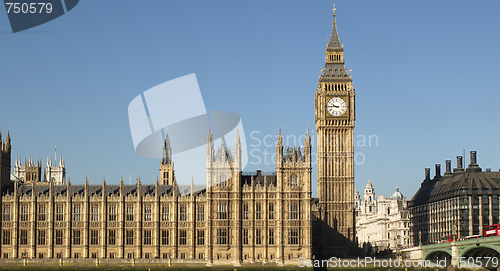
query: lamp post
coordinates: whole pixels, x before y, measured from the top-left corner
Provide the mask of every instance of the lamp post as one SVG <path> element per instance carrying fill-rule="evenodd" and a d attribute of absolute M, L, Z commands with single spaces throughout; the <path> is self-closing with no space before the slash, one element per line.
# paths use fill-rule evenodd
<path fill-rule="evenodd" d="M 457 237 L 457 226 L 455 225 L 453 225 L 453 241 L 456 241 Z"/>
<path fill-rule="evenodd" d="M 422 232 L 423 231 L 419 230 L 419 246 L 423 245 L 422 244 Z"/>

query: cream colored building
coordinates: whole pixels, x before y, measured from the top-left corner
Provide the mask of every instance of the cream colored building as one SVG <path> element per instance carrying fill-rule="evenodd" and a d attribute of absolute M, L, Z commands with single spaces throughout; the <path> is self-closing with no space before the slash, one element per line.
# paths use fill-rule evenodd
<path fill-rule="evenodd" d="M 86 179 L 82 185 L 73 185 L 69 179 L 65 185 L 57 185 L 56 178 L 46 178 L 47 182 L 41 182 L 41 163 L 26 162 L 24 166 L 16 161 L 16 168 L 24 170 L 24 177 L 10 181 L 10 136 L 3 145 L 0 160 L 0 182 L 2 187 L 0 228 L 2 233 L 0 252 L 1 258 L 139 258 L 190 259 L 205 262 L 208 266 L 217 263 L 238 265 L 245 262 L 296 264 L 299 258 L 309 259 L 314 258 L 327 259 L 333 256 L 351 256 L 356 253 L 354 183 L 354 153 L 355 93 L 351 76 L 345 66 L 344 49 L 337 32 L 334 9 L 332 31 L 325 53 L 325 66 L 319 79 L 315 94 L 315 120 L 317 135 L 317 151 L 318 199 L 311 199 L 311 140 L 308 130 L 302 147 L 285 148 L 280 130 L 276 141 L 276 172 L 267 176 L 258 171 L 254 174 L 242 174 L 241 142 L 238 135 L 232 152 L 224 143 L 216 149 L 210 132 L 207 139 L 206 172 L 206 189 L 187 193 L 177 185 L 169 140 L 165 140 L 163 157 L 160 168 L 160 178 L 152 185 L 143 185 L 140 180 L 134 185 L 124 185 L 122 180 L 116 185 L 108 185 L 104 179 L 101 185 L 89 185 Z"/>
<path fill-rule="evenodd" d="M 311 143 L 309 133 L 306 134 L 303 148 L 284 149 L 280 130 L 276 146 L 276 174 L 264 175 L 259 171 L 252 175 L 241 174 L 241 144 L 238 134 L 233 153 L 223 143 L 216 151 L 211 133 L 207 141 L 207 185 L 205 190 L 181 195 L 175 179 L 169 141 L 165 141 L 164 156 L 161 162 L 161 183 L 157 179 L 155 185 L 143 185 L 140 180 L 134 185 L 124 185 L 123 180 L 117 185 L 108 185 L 104 179 L 101 185 L 89 185 L 87 180 L 81 185 L 73 185 L 70 180 L 64 185 L 56 185 L 54 181 L 42 183 L 38 169 L 34 170 L 29 182 L 1 180 L 5 186 L 1 200 L 2 213 L 1 220 L 2 239 L 0 250 L 2 258 L 136 258 L 195 259 L 203 261 L 208 265 L 216 263 L 240 264 L 246 262 L 274 262 L 281 264 L 296 262 L 299 257 L 311 259 Z M 28 162 L 29 168 L 35 168 L 35 164 Z"/>
<path fill-rule="evenodd" d="M 358 242 L 360 247 L 369 242 L 372 246 L 375 252 L 387 249 L 396 250 L 410 246 L 409 220 L 408 213 L 407 200 L 397 188 L 391 197 L 387 198 L 383 195 L 376 197 L 373 185 L 368 181 L 363 194 L 362 199 L 357 189 L 355 191 L 356 223 Z"/>

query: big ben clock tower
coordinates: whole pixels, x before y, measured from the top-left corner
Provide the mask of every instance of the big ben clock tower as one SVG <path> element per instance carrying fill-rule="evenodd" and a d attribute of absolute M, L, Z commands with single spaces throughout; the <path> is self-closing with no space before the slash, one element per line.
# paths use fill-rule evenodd
<path fill-rule="evenodd" d="M 355 92 L 352 85 L 352 79 L 345 67 L 344 58 L 344 51 L 337 32 L 334 6 L 333 13 L 333 25 L 330 39 L 326 49 L 325 66 L 319 79 L 317 90 L 315 96 L 315 120 L 317 135 L 317 174 L 321 229 L 320 250 L 324 257 L 339 256 L 350 254 L 355 243 L 354 198 L 354 141 L 353 132 L 355 120 Z"/>

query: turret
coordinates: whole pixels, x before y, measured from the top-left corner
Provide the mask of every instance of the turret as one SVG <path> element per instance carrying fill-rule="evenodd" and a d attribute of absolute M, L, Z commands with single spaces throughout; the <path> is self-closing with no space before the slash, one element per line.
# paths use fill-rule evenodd
<path fill-rule="evenodd" d="M 277 168 L 281 168 L 283 164 L 283 138 L 281 132 L 281 126 L 279 129 L 276 145 L 276 166 Z"/>
<path fill-rule="evenodd" d="M 124 188 L 123 175 L 121 178 L 120 185 L 120 189 L 119 187 L 120 193 L 120 197 L 123 197 L 124 195 Z"/>
<path fill-rule="evenodd" d="M 305 161 L 310 167 L 311 165 L 311 138 L 309 132 L 309 128 L 307 128 L 306 131 L 306 135 L 304 141 L 304 151 Z"/>
<path fill-rule="evenodd" d="M 172 150 L 170 145 L 170 141 L 168 133 L 167 132 L 166 137 L 164 143 L 163 151 L 163 155 L 162 164 L 165 165 L 170 165 L 172 162 Z"/>
<path fill-rule="evenodd" d="M 237 130 L 237 132 L 235 140 L 235 160 L 234 167 L 239 171 L 241 170 L 242 164 L 242 160 L 241 154 L 242 150 L 241 147 L 241 143 L 240 139 L 239 130 Z M 234 172 L 237 173 L 239 172 Z"/>
<path fill-rule="evenodd" d="M 172 185 L 173 181 L 175 177 L 174 172 L 174 164 L 172 160 L 172 149 L 170 145 L 170 140 L 168 135 L 167 133 L 164 143 L 163 152 L 163 156 L 160 167 L 161 184 L 164 185 Z"/>

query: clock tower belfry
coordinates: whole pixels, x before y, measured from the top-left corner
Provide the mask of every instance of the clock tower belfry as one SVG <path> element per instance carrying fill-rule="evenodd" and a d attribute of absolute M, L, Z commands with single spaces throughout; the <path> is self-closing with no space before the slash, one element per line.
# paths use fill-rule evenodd
<path fill-rule="evenodd" d="M 335 256 L 350 253 L 348 247 L 352 248 L 355 243 L 354 198 L 354 141 L 353 132 L 355 121 L 355 93 L 352 83 L 352 78 L 345 67 L 343 46 L 339 38 L 336 26 L 335 9 L 334 5 L 333 14 L 333 24 L 330 39 L 326 48 L 325 66 L 319 78 L 318 86 L 315 95 L 315 120 L 317 135 L 317 176 L 319 205 L 320 209 L 321 232 L 320 245 L 323 256 Z"/>

